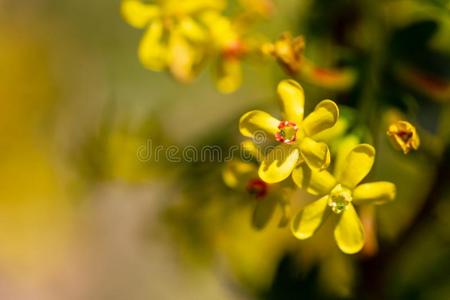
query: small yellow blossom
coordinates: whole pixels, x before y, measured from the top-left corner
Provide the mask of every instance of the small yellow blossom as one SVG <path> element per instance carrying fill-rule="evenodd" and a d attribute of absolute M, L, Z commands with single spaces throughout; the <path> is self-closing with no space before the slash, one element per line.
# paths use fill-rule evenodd
<path fill-rule="evenodd" d="M 276 58 L 278 62 L 285 70 L 289 74 L 293 75 L 298 73 L 302 65 L 303 55 L 304 50 L 305 46 L 305 42 L 303 36 L 299 36 L 294 38 L 292 36 L 289 32 L 286 32 L 281 35 L 280 39 L 273 43 L 267 43 L 262 46 L 262 52 L 267 55 L 271 55 Z"/>
<path fill-rule="evenodd" d="M 172 75 L 178 80 L 183 82 L 187 82 L 192 80 L 198 71 L 198 68 L 202 62 L 205 56 L 205 46 L 208 34 L 207 28 L 195 20 L 201 15 L 210 11 L 215 11 L 222 10 L 225 5 L 225 1 L 215 0 L 185 0 L 181 1 L 171 0 L 165 0 L 148 4 L 138 0 L 123 0 L 121 10 L 126 21 L 132 26 L 141 29 L 147 28 L 141 41 L 138 52 L 140 60 L 144 66 L 154 71 L 161 71 L 169 68 Z"/>
<path fill-rule="evenodd" d="M 409 122 L 400 120 L 390 125 L 388 129 L 387 134 L 389 136 L 392 143 L 396 148 L 402 150 L 404 154 L 408 154 L 411 149 L 417 150 L 420 144 L 420 140 L 415 127 L 411 124 Z"/>
<path fill-rule="evenodd" d="M 279 227 L 284 227 L 289 223 L 290 217 L 290 202 L 289 200 L 290 192 L 289 188 L 281 184 L 269 184 L 261 180 L 258 176 L 257 167 L 254 163 L 235 160 L 228 162 L 222 174 L 225 184 L 231 188 L 245 193 L 254 200 L 254 208 L 252 218 L 252 225 L 257 229 L 263 229 L 272 218 L 275 212 L 277 207 L 279 207 L 281 215 L 279 222 Z M 249 152 L 256 159 L 260 157 L 256 146 L 250 141 L 245 141 L 243 144 L 244 149 Z"/>
<path fill-rule="evenodd" d="M 262 16 L 269 11 L 271 1 L 267 0 L 257 0 L 243 1 L 242 15 L 230 17 L 223 15 L 226 1 L 220 0 L 163 0 L 153 3 L 144 3 L 140 0 L 124 0 L 122 6 L 122 13 L 129 24 L 137 28 L 146 28 L 146 32 L 140 44 L 138 53 L 140 60 L 144 66 L 153 71 L 160 71 L 167 70 L 178 80 L 182 82 L 189 82 L 194 79 L 207 59 L 214 58 L 216 62 L 215 66 L 216 86 L 221 93 L 233 93 L 242 83 L 242 61 L 251 52 L 257 53 L 261 43 L 255 39 L 247 37 L 249 24 L 256 20 L 258 16 Z M 255 6 L 251 8 L 246 5 Z"/>
<path fill-rule="evenodd" d="M 293 171 L 292 178 L 297 185 L 312 194 L 320 196 L 321 198 L 309 204 L 296 214 L 291 222 L 291 230 L 296 238 L 303 240 L 312 236 L 328 215 L 332 212 L 338 216 L 338 221 L 334 231 L 334 236 L 338 246 L 344 253 L 352 254 L 361 250 L 364 245 L 364 229 L 353 205 L 374 204 L 381 204 L 393 200 L 397 190 L 393 183 L 383 181 L 359 184 L 370 171 L 374 163 L 375 149 L 369 144 L 359 144 L 353 148 L 347 156 L 345 164 L 335 172 L 335 177 L 327 171 L 318 171 L 301 165 Z"/>
<path fill-rule="evenodd" d="M 315 135 L 335 125 L 339 116 L 339 110 L 336 104 L 330 100 L 322 100 L 304 120 L 304 95 L 303 88 L 294 80 L 283 80 L 278 85 L 278 94 L 280 98 L 283 115 L 281 120 L 263 111 L 255 110 L 248 112 L 241 117 L 239 126 L 241 134 L 248 137 L 260 140 L 262 134 L 264 139 L 280 142 L 277 146 L 270 151 L 261 162 L 258 172 L 260 178 L 269 184 L 279 182 L 287 178 L 298 164 L 304 162 L 313 169 L 322 170 L 328 167 L 330 160 L 330 151 L 325 143 L 318 142 L 314 139 Z"/>
<path fill-rule="evenodd" d="M 285 71 L 288 74 L 292 76 L 299 76 L 304 80 L 315 85 L 327 88 L 338 90 L 347 89 L 355 83 L 356 79 L 356 71 L 349 67 L 336 69 L 334 68 L 326 68 L 320 67 L 304 56 L 305 46 L 305 41 L 303 36 L 292 37 L 292 35 L 288 32 L 284 32 L 278 40 L 273 43 L 266 43 L 262 45 L 261 50 L 263 54 L 273 56 Z"/>

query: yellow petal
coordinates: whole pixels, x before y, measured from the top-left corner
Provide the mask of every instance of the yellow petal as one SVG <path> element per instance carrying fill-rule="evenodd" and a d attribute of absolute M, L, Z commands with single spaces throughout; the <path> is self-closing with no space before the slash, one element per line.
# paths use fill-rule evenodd
<path fill-rule="evenodd" d="M 325 143 L 317 142 L 312 139 L 306 136 L 302 141 L 300 145 L 300 150 L 303 158 L 310 168 L 320 170 L 324 170 L 329 166 L 330 162 L 330 152 L 328 147 Z"/>
<path fill-rule="evenodd" d="M 201 20 L 209 30 L 209 34 L 211 41 L 216 48 L 222 49 L 229 43 L 238 39 L 238 35 L 230 19 L 214 11 L 211 11 L 206 13 L 201 16 Z"/>
<path fill-rule="evenodd" d="M 335 125 L 339 117 L 339 111 L 338 107 L 334 101 L 328 100 L 324 100 L 317 104 L 314 111 L 306 117 L 302 124 L 302 126 L 308 136 L 312 136 L 332 127 Z"/>
<path fill-rule="evenodd" d="M 304 113 L 304 93 L 303 89 L 296 81 L 292 80 L 282 80 L 278 85 L 277 91 L 280 98 L 284 121 L 285 120 L 294 122 L 298 125 L 302 121 Z"/>
<path fill-rule="evenodd" d="M 265 227 L 270 220 L 274 213 L 276 206 L 277 201 L 275 197 L 270 197 L 270 196 L 264 198 L 260 200 L 255 200 L 258 201 L 258 202 L 253 212 L 252 218 L 252 222 L 253 226 L 257 229 L 261 229 Z"/>
<path fill-rule="evenodd" d="M 206 34 L 205 30 L 195 22 L 192 18 L 188 17 L 184 17 L 179 23 L 179 29 L 184 36 L 190 40 L 194 42 L 200 42 L 205 41 L 207 37 Z"/>
<path fill-rule="evenodd" d="M 255 143 L 260 144 L 268 140 L 274 140 L 274 135 L 278 130 L 278 126 L 280 121 L 265 112 L 257 110 L 253 110 L 245 114 L 240 118 L 239 129 L 242 135 L 248 137 L 252 137 L 255 139 Z"/>
<path fill-rule="evenodd" d="M 375 151 L 374 147 L 368 144 L 361 144 L 354 147 L 347 156 L 344 166 L 341 173 L 340 173 L 337 181 L 348 188 L 352 189 L 369 173 L 373 165 L 375 156 Z"/>
<path fill-rule="evenodd" d="M 349 204 L 344 211 L 341 216 L 334 231 L 335 239 L 339 248 L 345 253 L 349 254 L 353 254 L 359 252 L 362 248 L 364 244 L 364 232 L 363 227 L 359 218 L 352 204 Z"/>
<path fill-rule="evenodd" d="M 302 164 L 293 170 L 292 175 L 293 180 L 296 185 L 301 188 L 306 190 L 309 193 L 315 195 L 321 195 L 328 194 L 331 189 L 336 185 L 336 181 L 332 175 L 326 170 L 321 171 L 315 170 L 310 169 L 306 164 Z"/>
<path fill-rule="evenodd" d="M 334 158 L 334 170 L 333 175 L 334 173 L 335 178 L 340 178 L 340 175 L 346 167 L 346 160 L 348 155 L 354 147 L 360 144 L 361 140 L 359 136 L 351 134 L 341 138 L 336 147 L 336 152 Z"/>
<path fill-rule="evenodd" d="M 239 59 L 233 58 L 228 59 L 223 59 L 219 62 L 216 85 L 218 90 L 222 93 L 227 94 L 231 93 L 237 90 L 241 84 L 242 78 L 241 63 Z"/>
<path fill-rule="evenodd" d="M 247 183 L 250 178 L 257 178 L 257 169 L 255 165 L 256 164 L 239 161 L 229 161 L 226 165 L 222 173 L 223 180 L 228 187 L 233 188 L 240 188 L 244 189 Z"/>
<path fill-rule="evenodd" d="M 314 139 L 318 141 L 322 141 L 328 143 L 334 143 L 338 142 L 344 136 L 346 136 L 345 132 L 349 131 L 350 127 L 353 125 L 356 113 L 350 108 L 339 108 L 339 117 L 336 123 L 333 127 L 314 135 Z"/>
<path fill-rule="evenodd" d="M 386 202 L 391 201 L 395 198 L 396 192 L 396 187 L 394 183 L 388 182 L 383 181 L 381 182 L 374 182 L 370 183 L 362 184 L 356 187 L 353 191 L 353 203 L 358 204 L 381 204 Z"/>
<path fill-rule="evenodd" d="M 164 0 L 163 3 L 165 11 L 169 14 L 174 15 L 190 15 L 199 13 L 203 11 L 214 10 L 221 10 L 225 8 L 226 4 L 225 0 L 182 0 L 184 1 L 176 0 Z"/>
<path fill-rule="evenodd" d="M 322 223 L 326 215 L 328 204 L 328 195 L 327 195 L 311 203 L 306 206 L 300 211 L 295 215 L 291 222 L 291 231 L 295 237 L 302 240 L 311 237 Z"/>
<path fill-rule="evenodd" d="M 297 147 L 285 144 L 280 144 L 269 152 L 262 162 L 258 171 L 259 177 L 264 181 L 268 183 L 274 183 L 279 182 L 287 178 L 291 174 L 297 163 L 299 158 L 299 151 Z"/>
<path fill-rule="evenodd" d="M 189 82 L 194 78 L 195 74 L 194 66 L 200 61 L 200 52 L 191 45 L 181 33 L 177 32 L 173 32 L 170 36 L 169 42 L 168 57 L 168 62 L 172 75 L 178 80 L 182 82 Z"/>
<path fill-rule="evenodd" d="M 161 71 L 166 65 L 166 47 L 162 44 L 163 24 L 159 21 L 154 21 L 147 30 L 142 39 L 139 48 L 138 53 L 141 63 L 146 67 L 154 71 Z"/>
<path fill-rule="evenodd" d="M 255 159 L 259 162 L 263 159 L 263 155 L 260 149 L 256 146 L 254 142 L 250 140 L 246 140 L 241 143 L 241 149 L 244 151 L 242 159 L 247 160 Z"/>
<path fill-rule="evenodd" d="M 139 28 L 144 28 L 152 18 L 156 17 L 160 14 L 160 10 L 157 5 L 145 4 L 140 1 L 132 0 L 127 0 L 122 2 L 121 8 L 121 12 L 123 16 L 127 23 L 134 27 Z"/>

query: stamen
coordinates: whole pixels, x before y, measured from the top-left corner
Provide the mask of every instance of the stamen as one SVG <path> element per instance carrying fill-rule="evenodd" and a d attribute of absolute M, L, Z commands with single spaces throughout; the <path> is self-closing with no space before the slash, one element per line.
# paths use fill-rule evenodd
<path fill-rule="evenodd" d="M 332 190 L 329 195 L 329 200 L 328 204 L 331 208 L 333 212 L 337 214 L 341 214 L 347 207 L 351 202 L 352 200 L 351 191 L 340 184 L 337 184 Z"/>
<path fill-rule="evenodd" d="M 412 137 L 413 136 L 412 132 L 401 131 L 396 134 L 405 142 L 408 142 Z"/>
<path fill-rule="evenodd" d="M 275 139 L 279 142 L 288 144 L 292 144 L 296 141 L 297 135 L 298 127 L 296 123 L 291 121 L 281 121 L 278 127 L 279 131 L 279 132 L 275 133 Z"/>

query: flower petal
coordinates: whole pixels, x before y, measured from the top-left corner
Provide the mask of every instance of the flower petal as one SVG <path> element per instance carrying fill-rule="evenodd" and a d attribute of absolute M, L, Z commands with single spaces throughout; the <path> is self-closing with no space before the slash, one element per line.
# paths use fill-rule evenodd
<path fill-rule="evenodd" d="M 121 8 L 121 12 L 123 16 L 127 23 L 136 28 L 144 28 L 152 18 L 156 17 L 160 14 L 160 10 L 157 5 L 145 4 L 140 1 L 132 0 L 127 0 L 122 2 Z"/>
<path fill-rule="evenodd" d="M 369 173 L 373 165 L 375 156 L 375 151 L 374 147 L 368 144 L 359 144 L 353 148 L 347 156 L 346 161 L 337 181 L 348 188 L 352 189 Z"/>
<path fill-rule="evenodd" d="M 295 237 L 302 240 L 311 237 L 322 223 L 325 217 L 327 211 L 328 203 L 328 195 L 327 195 L 311 203 L 306 206 L 300 211 L 295 215 L 291 222 L 291 231 Z"/>
<path fill-rule="evenodd" d="M 302 124 L 302 126 L 308 136 L 312 136 L 332 127 L 335 125 L 339 117 L 339 111 L 338 107 L 334 101 L 328 100 L 323 100 L 315 106 L 315 110 L 306 117 Z"/>
<path fill-rule="evenodd" d="M 184 14 L 185 15 L 191 15 L 199 13 L 203 11 L 216 10 L 223 10 L 226 6 L 226 2 L 223 0 L 201 0 L 189 1 L 183 0 L 185 1 L 173 0 L 166 0 L 163 1 L 165 9 L 169 14 L 176 15 Z"/>
<path fill-rule="evenodd" d="M 140 43 L 138 54 L 141 62 L 145 67 L 150 69 L 154 71 L 160 71 L 165 68 L 166 64 L 166 47 L 162 44 L 163 24 L 159 21 L 154 21 L 149 27 L 145 33 Z"/>
<path fill-rule="evenodd" d="M 332 175 L 326 170 L 320 171 L 310 169 L 306 164 L 302 164 L 293 170 L 292 175 L 293 180 L 296 185 L 301 188 L 306 190 L 309 193 L 315 195 L 325 195 L 336 185 L 336 181 Z"/>
<path fill-rule="evenodd" d="M 348 155 L 354 147 L 361 143 L 361 139 L 358 135 L 350 134 L 340 139 L 336 146 L 336 152 L 334 156 L 334 168 L 333 173 L 336 178 L 340 178 L 340 174 L 343 172 L 346 167 L 346 160 Z"/>
<path fill-rule="evenodd" d="M 390 182 L 381 181 L 379 182 L 374 182 L 370 183 L 362 184 L 356 187 L 353 191 L 353 203 L 358 204 L 381 204 L 386 202 L 391 201 L 395 198 L 396 192 L 396 185 Z"/>
<path fill-rule="evenodd" d="M 352 254 L 356 253 L 361 250 L 364 244 L 364 230 L 361 222 L 352 204 L 349 204 L 344 211 L 341 216 L 334 231 L 334 235 L 338 246 L 343 252 L 348 254 Z"/>
<path fill-rule="evenodd" d="M 300 150 L 303 158 L 310 168 L 320 170 L 324 170 L 329 166 L 330 162 L 330 152 L 328 147 L 325 143 L 317 142 L 312 139 L 308 137 L 304 137 L 300 145 Z"/>
<path fill-rule="evenodd" d="M 190 17 L 185 16 L 181 19 L 179 23 L 179 29 L 183 35 L 191 41 L 194 42 L 202 42 L 206 40 L 207 36 L 207 34 L 205 30 L 196 22 Z"/>
<path fill-rule="evenodd" d="M 243 161 L 244 160 L 249 160 L 254 159 L 259 162 L 263 159 L 264 156 L 259 147 L 257 147 L 253 141 L 248 139 L 241 143 L 241 150 L 243 150 L 243 152 L 241 152 Z"/>
<path fill-rule="evenodd" d="M 230 19 L 218 12 L 214 11 L 209 11 L 201 15 L 200 19 L 205 26 L 209 31 L 209 39 L 213 46 L 219 49 L 224 49 L 230 42 L 235 41 L 239 39 L 238 34 Z"/>
<path fill-rule="evenodd" d="M 267 197 L 258 201 L 252 215 L 252 222 L 253 226 L 257 229 L 262 229 L 265 227 L 272 217 L 276 208 L 276 204 L 277 202 L 275 197 Z"/>
<path fill-rule="evenodd" d="M 237 90 L 241 84 L 242 80 L 241 60 L 234 58 L 227 59 L 221 59 L 218 64 L 217 73 L 216 85 L 218 90 L 222 93 L 227 94 L 231 93 Z"/>
<path fill-rule="evenodd" d="M 267 154 L 260 166 L 258 172 L 259 177 L 264 181 L 268 183 L 274 183 L 279 182 L 287 178 L 291 174 L 299 159 L 299 151 L 297 147 L 285 144 L 280 144 Z"/>
<path fill-rule="evenodd" d="M 292 80 L 282 80 L 278 85 L 277 91 L 281 101 L 283 116 L 284 120 L 295 122 L 297 125 L 302 121 L 304 113 L 304 93 L 303 89 L 296 81 Z"/>
<path fill-rule="evenodd" d="M 188 42 L 186 38 L 179 32 L 172 32 L 169 39 L 168 56 L 168 61 L 171 73 L 175 78 L 181 82 L 190 82 L 194 78 L 195 74 L 194 68 L 201 60 L 201 52 Z"/>
<path fill-rule="evenodd" d="M 268 138 L 272 139 L 277 131 L 278 133 L 278 126 L 280 121 L 267 113 L 262 111 L 257 110 L 253 110 L 245 114 L 240 118 L 239 129 L 242 135 L 255 138 L 255 143 L 260 144 L 264 143 Z"/>

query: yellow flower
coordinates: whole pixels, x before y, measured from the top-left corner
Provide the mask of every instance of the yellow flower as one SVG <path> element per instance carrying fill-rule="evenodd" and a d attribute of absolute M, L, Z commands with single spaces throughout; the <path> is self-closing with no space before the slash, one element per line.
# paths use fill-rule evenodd
<path fill-rule="evenodd" d="M 197 17 L 209 11 L 214 11 L 224 9 L 224 1 L 216 0 L 186 0 L 182 1 L 168 0 L 160 1 L 154 4 L 148 4 L 144 3 L 139 0 L 123 0 L 121 10 L 126 21 L 132 26 L 141 29 L 146 28 L 146 31 L 141 41 L 138 52 L 140 60 L 144 66 L 154 71 L 161 71 L 169 68 L 172 75 L 178 80 L 183 82 L 187 82 L 193 79 L 197 72 L 199 67 L 205 56 L 205 44 L 207 40 L 207 29 L 196 21 Z"/>
<path fill-rule="evenodd" d="M 411 124 L 409 122 L 400 120 L 390 125 L 388 129 L 387 134 L 389 136 L 392 143 L 396 148 L 402 150 L 404 154 L 408 154 L 411 149 L 417 150 L 420 144 L 420 140 L 415 127 Z"/>
<path fill-rule="evenodd" d="M 273 56 L 281 66 L 288 74 L 293 76 L 296 75 L 300 76 L 305 80 L 315 85 L 331 89 L 339 90 L 346 89 L 353 85 L 356 80 L 356 73 L 351 67 L 335 69 L 319 67 L 304 56 L 305 46 L 305 42 L 303 36 L 298 36 L 294 38 L 292 36 L 289 32 L 284 32 L 278 40 L 273 43 L 266 43 L 262 45 L 261 50 L 263 54 Z"/>
<path fill-rule="evenodd" d="M 303 36 L 299 36 L 294 38 L 292 36 L 289 32 L 284 32 L 281 36 L 275 43 L 267 43 L 262 46 L 262 52 L 267 55 L 271 55 L 276 58 L 279 64 L 285 69 L 287 73 L 292 75 L 297 74 L 300 70 L 302 64 L 304 48 L 305 48 L 305 42 Z"/>
<path fill-rule="evenodd" d="M 222 93 L 227 94 L 231 93 L 237 90 L 240 86 L 242 82 L 242 72 L 241 59 L 237 56 L 228 56 L 226 52 L 223 52 L 219 58 L 217 63 L 216 74 L 216 86 L 218 90 Z"/>
<path fill-rule="evenodd" d="M 290 217 L 290 203 L 288 198 L 290 195 L 290 190 L 281 184 L 269 184 L 261 180 L 258 176 L 257 167 L 254 163 L 236 160 L 228 162 L 222 174 L 225 184 L 231 188 L 245 193 L 255 200 L 252 218 L 252 224 L 256 229 L 260 229 L 264 228 L 273 216 L 278 205 L 281 215 L 279 223 L 279 227 L 283 227 L 288 224 Z M 244 149 L 252 154 L 256 160 L 260 156 L 256 147 L 251 141 L 245 141 L 243 144 Z"/>
<path fill-rule="evenodd" d="M 359 184 L 370 171 L 374 162 L 375 150 L 371 145 L 361 144 L 354 147 L 346 157 L 345 165 L 338 169 L 334 177 L 327 170 L 321 171 L 313 170 L 300 166 L 293 171 L 292 178 L 297 185 L 312 194 L 321 196 L 321 198 L 309 204 L 296 214 L 291 222 L 291 230 L 296 238 L 303 240 L 312 236 L 328 215 L 332 212 L 338 216 L 338 221 L 334 231 L 334 235 L 338 246 L 344 253 L 352 254 L 361 250 L 364 244 L 364 232 L 363 227 L 353 205 L 374 204 L 381 204 L 395 199 L 396 188 L 393 183 L 383 181 Z"/>
<path fill-rule="evenodd" d="M 334 126 L 338 119 L 339 113 L 337 105 L 332 100 L 323 100 L 316 106 L 313 112 L 303 119 L 304 111 L 304 93 L 302 87 L 296 82 L 292 80 L 284 80 L 279 83 L 277 90 L 281 101 L 283 116 L 282 121 L 263 111 L 256 110 L 248 112 L 241 117 L 239 126 L 241 134 L 248 137 L 260 140 L 262 134 L 264 139 L 268 139 L 280 142 L 263 160 L 259 168 L 258 173 L 261 179 L 268 183 L 274 183 L 282 181 L 289 176 L 294 168 L 300 163 L 305 161 L 308 166 L 314 169 L 321 170 L 327 168 L 330 162 L 330 153 L 328 147 L 325 143 L 316 142 L 314 136 L 319 133 Z"/>

